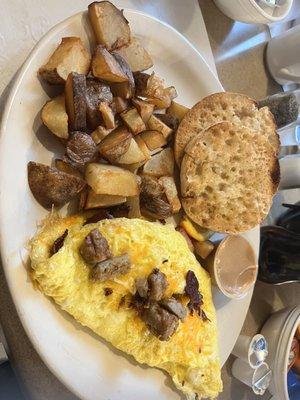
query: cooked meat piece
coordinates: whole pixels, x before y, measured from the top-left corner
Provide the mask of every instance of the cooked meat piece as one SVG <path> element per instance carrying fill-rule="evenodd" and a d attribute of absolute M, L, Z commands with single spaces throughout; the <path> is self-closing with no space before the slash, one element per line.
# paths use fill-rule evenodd
<path fill-rule="evenodd" d="M 58 252 L 62 247 L 64 243 L 65 238 L 66 238 L 68 233 L 68 229 L 66 229 L 64 233 L 58 238 L 55 240 L 51 248 L 50 252 L 51 256 Z"/>
<path fill-rule="evenodd" d="M 67 141 L 66 153 L 69 159 L 75 164 L 83 165 L 84 164 L 91 161 L 94 158 L 97 151 L 97 147 L 91 136 L 84 133 L 78 132 L 74 132 L 68 142 Z"/>
<path fill-rule="evenodd" d="M 135 282 L 136 286 L 137 292 L 141 298 L 147 298 L 148 294 L 149 287 L 148 284 L 147 279 L 143 277 L 144 278 L 137 278 Z"/>
<path fill-rule="evenodd" d="M 150 331 L 155 335 L 162 341 L 167 341 L 175 332 L 178 326 L 179 322 L 178 318 L 173 314 L 170 313 L 165 309 L 161 307 L 155 302 L 150 304 L 148 308 L 143 309 L 140 315 L 142 319 L 147 325 Z"/>
<path fill-rule="evenodd" d="M 82 244 L 79 249 L 81 255 L 86 262 L 93 264 L 101 262 L 111 257 L 111 254 L 107 240 L 103 236 L 98 229 L 93 229 L 85 238 Z"/>
<path fill-rule="evenodd" d="M 112 102 L 113 98 L 109 85 L 94 79 L 89 78 L 86 82 L 86 98 L 87 114 L 87 118 L 90 128 L 94 129 L 101 124 L 101 117 L 99 111 L 99 106 L 101 102 L 105 102 L 110 103 Z"/>
<path fill-rule="evenodd" d="M 83 226 L 89 224 L 96 223 L 104 219 L 110 219 L 114 218 L 109 212 L 109 211 L 105 209 L 101 209 L 101 210 L 92 216 L 86 219 L 86 220 L 83 225 Z"/>
<path fill-rule="evenodd" d="M 172 214 L 172 209 L 171 205 L 167 202 L 163 187 L 156 178 L 148 176 L 142 176 L 141 188 L 140 199 L 141 205 L 148 211 L 159 219 L 164 219 L 170 217 Z"/>
<path fill-rule="evenodd" d="M 187 310 L 186 309 L 179 301 L 172 297 L 168 299 L 164 299 L 159 303 L 161 307 L 165 308 L 168 311 L 172 314 L 173 314 L 183 321 L 185 318 L 187 314 Z"/>
<path fill-rule="evenodd" d="M 164 295 L 166 289 L 168 285 L 165 274 L 164 274 L 157 268 L 156 267 L 148 277 L 147 281 L 149 288 L 148 296 L 150 301 L 158 301 L 162 299 Z"/>
<path fill-rule="evenodd" d="M 193 271 L 190 270 L 187 272 L 186 279 L 185 293 L 188 296 L 190 300 L 188 304 L 188 307 L 190 310 L 192 314 L 194 309 L 195 310 L 199 313 L 200 316 L 200 307 L 202 304 L 202 296 L 200 292 L 199 291 L 199 283 L 197 278 Z"/>
<path fill-rule="evenodd" d="M 155 114 L 155 116 L 159 119 L 166 125 L 174 131 L 176 131 L 178 127 L 179 123 L 179 119 L 173 115 L 169 114 Z"/>
<path fill-rule="evenodd" d="M 114 257 L 110 259 L 97 263 L 91 272 L 91 279 L 94 281 L 100 281 L 100 282 L 112 279 L 120 275 L 124 275 L 130 270 L 131 264 L 128 254 L 123 255 L 118 257 Z"/>

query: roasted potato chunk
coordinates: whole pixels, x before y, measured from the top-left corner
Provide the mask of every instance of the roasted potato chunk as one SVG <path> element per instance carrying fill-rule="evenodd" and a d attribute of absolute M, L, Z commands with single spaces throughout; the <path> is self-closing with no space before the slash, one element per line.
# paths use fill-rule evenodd
<path fill-rule="evenodd" d="M 206 259 L 211 253 L 214 249 L 214 245 L 211 241 L 207 240 L 207 241 L 198 242 L 194 242 L 194 248 L 195 254 L 199 256 L 203 259 Z"/>
<path fill-rule="evenodd" d="M 119 54 L 124 58 L 130 67 L 133 72 L 138 72 L 146 70 L 153 66 L 153 62 L 149 54 L 144 48 L 136 37 L 132 37 L 130 43 L 124 46 L 115 51 Z"/>
<path fill-rule="evenodd" d="M 135 84 L 134 77 L 130 68 L 126 61 L 122 58 L 123 57 L 115 52 L 114 51 L 113 55 L 115 59 L 118 63 L 122 69 L 125 75 L 127 76 L 128 80 L 127 82 L 119 83 L 112 83 L 111 86 L 112 93 L 116 96 L 120 97 L 124 99 L 128 99 L 132 98 L 135 94 Z"/>
<path fill-rule="evenodd" d="M 55 162 L 55 166 L 59 171 L 72 175 L 76 176 L 83 179 L 83 176 L 81 172 L 76 168 L 68 162 L 65 161 L 60 159 L 56 159 Z"/>
<path fill-rule="evenodd" d="M 62 172 L 57 169 L 39 163 L 29 162 L 28 165 L 28 183 L 34 197 L 43 207 L 50 209 L 53 205 L 58 207 L 64 205 L 77 195 L 82 190 L 83 190 L 86 184 L 84 180 L 76 176 Z"/>
<path fill-rule="evenodd" d="M 122 11 L 117 8 L 111 3 L 108 1 L 103 1 L 99 2 L 93 2 L 88 7 L 88 14 L 96 38 L 96 42 L 105 46 L 109 50 L 117 49 L 125 45 L 129 44 L 131 36 L 128 22 L 124 16 Z"/>
<path fill-rule="evenodd" d="M 63 37 L 60 44 L 51 56 L 47 63 L 40 68 L 38 72 L 41 77 L 46 81 L 52 84 L 64 84 L 70 72 L 74 72 L 87 75 L 90 67 L 91 58 L 88 52 L 85 48 L 80 38 L 76 37 Z"/>
<path fill-rule="evenodd" d="M 92 61 L 92 72 L 95 77 L 105 81 L 112 82 L 122 83 L 123 82 L 128 82 L 128 78 L 127 76 L 114 56 L 110 53 L 108 51 L 104 46 L 98 45 L 95 50 L 95 52 Z"/>
<path fill-rule="evenodd" d="M 148 131 L 143 131 L 139 136 L 143 139 L 147 146 L 150 151 L 152 151 L 162 147 L 166 145 L 167 141 L 162 133 L 155 130 L 146 130 Z"/>
<path fill-rule="evenodd" d="M 167 114 L 175 117 L 178 118 L 178 119 L 180 123 L 182 119 L 189 109 L 189 108 L 186 107 L 172 100 L 170 107 L 167 110 Z"/>
<path fill-rule="evenodd" d="M 162 133 L 165 139 L 167 139 L 173 132 L 174 131 L 156 116 L 152 114 L 147 124 L 149 130 L 155 130 Z"/>
<path fill-rule="evenodd" d="M 118 162 L 119 158 L 125 153 L 126 153 L 129 148 L 132 139 L 132 135 L 127 128 L 123 127 L 119 127 L 113 131 L 100 142 L 99 147 L 99 151 L 102 156 L 111 162 L 114 163 Z"/>
<path fill-rule="evenodd" d="M 66 82 L 65 89 L 65 100 L 66 110 L 68 115 L 68 119 L 69 131 L 85 131 L 86 129 L 86 79 L 85 75 L 71 72 L 68 77 Z"/>
<path fill-rule="evenodd" d="M 99 111 L 101 112 L 104 123 L 106 128 L 109 129 L 114 129 L 116 125 L 115 122 L 115 118 L 112 110 L 110 106 L 106 102 L 102 102 L 99 106 Z"/>
<path fill-rule="evenodd" d="M 169 176 L 173 176 L 174 170 L 174 156 L 173 152 L 171 148 L 167 148 L 156 154 L 143 166 L 143 173 L 155 177 Z"/>
<path fill-rule="evenodd" d="M 134 137 L 134 138 L 139 147 L 143 153 L 145 157 L 145 161 L 149 160 L 151 158 L 151 154 L 149 149 L 146 143 L 141 136 L 141 134 Z"/>
<path fill-rule="evenodd" d="M 101 141 L 107 136 L 111 133 L 112 129 L 108 129 L 100 125 L 91 133 L 92 140 L 93 139 L 97 146 Z"/>
<path fill-rule="evenodd" d="M 99 81 L 95 79 L 90 79 L 90 78 L 86 80 L 86 96 L 87 118 L 87 122 L 91 129 L 94 129 L 101 124 L 101 117 L 99 113 L 99 106 L 101 102 L 105 102 L 110 103 L 112 102 L 113 98 L 109 85 L 105 83 Z"/>
<path fill-rule="evenodd" d="M 141 188 L 140 199 L 142 210 L 143 215 L 146 209 L 146 214 L 156 219 L 166 219 L 172 215 L 172 210 L 170 205 L 167 201 L 164 191 L 164 189 L 157 179 L 154 177 L 146 176 L 142 176 Z"/>
<path fill-rule="evenodd" d="M 177 190 L 175 182 L 173 176 L 167 176 L 159 178 L 159 183 L 163 186 L 165 194 L 167 198 L 169 204 L 171 205 L 173 214 L 178 213 L 181 208 L 181 204 L 179 199 Z"/>
<path fill-rule="evenodd" d="M 64 95 L 61 95 L 47 102 L 44 106 L 41 113 L 41 118 L 43 122 L 51 132 L 61 139 L 67 139 L 69 135 L 68 132 L 68 116 L 66 112 L 65 103 L 65 99 Z"/>
<path fill-rule="evenodd" d="M 121 196 L 127 197 L 128 196 L 134 196 L 138 195 L 139 191 L 137 180 L 136 176 L 129 171 L 112 165 L 91 163 L 87 166 L 86 170 L 85 179 L 89 186 L 93 189 L 95 193 L 100 194 L 105 194 Z"/>
<path fill-rule="evenodd" d="M 113 103 L 115 107 L 116 113 L 120 114 L 121 113 L 129 108 L 129 104 L 128 100 L 125 99 L 117 96 L 113 98 Z"/>
<path fill-rule="evenodd" d="M 127 110 L 120 114 L 121 118 L 132 132 L 135 135 L 145 130 L 147 128 L 146 127 L 140 115 L 136 109 L 137 108 L 132 108 L 128 110 Z"/>
<path fill-rule="evenodd" d="M 176 116 L 169 114 L 155 114 L 156 119 L 157 118 L 170 128 L 172 131 L 176 131 L 178 128 L 179 124 L 179 120 Z"/>
<path fill-rule="evenodd" d="M 134 138 L 132 138 L 130 142 L 130 144 L 128 150 L 118 158 L 118 164 L 133 164 L 140 163 L 146 161 L 146 158 L 143 152 L 138 145 Z"/>
<path fill-rule="evenodd" d="M 75 165 L 82 166 L 87 163 L 92 161 L 95 157 L 97 151 L 97 147 L 91 136 L 81 132 L 73 132 L 71 137 L 68 142 L 66 148 L 66 154 L 69 160 Z"/>
<path fill-rule="evenodd" d="M 126 202 L 126 197 L 122 196 L 118 196 L 101 194 L 97 194 L 91 189 L 88 190 L 88 191 L 86 200 L 84 208 L 87 209 L 109 207 L 122 204 Z"/>
<path fill-rule="evenodd" d="M 132 102 L 138 111 L 144 123 L 147 123 L 154 110 L 154 105 L 140 99 L 136 98 L 131 100 L 133 101 Z"/>

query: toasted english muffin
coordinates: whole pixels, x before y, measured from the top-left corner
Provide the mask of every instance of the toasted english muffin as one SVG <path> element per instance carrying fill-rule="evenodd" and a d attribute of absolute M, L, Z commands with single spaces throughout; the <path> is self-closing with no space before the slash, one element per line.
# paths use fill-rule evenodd
<path fill-rule="evenodd" d="M 245 127 L 236 125 L 229 122 L 222 122 L 211 126 L 197 136 L 186 146 L 185 153 L 181 165 L 181 184 L 182 204 L 186 213 L 193 221 L 206 228 L 217 232 L 238 233 L 251 229 L 260 223 L 266 216 L 271 206 L 272 198 L 276 191 L 279 183 L 280 175 L 278 160 L 273 147 L 265 137 L 256 133 Z"/>
<path fill-rule="evenodd" d="M 30 254 L 33 280 L 44 294 L 51 297 L 60 307 L 71 315 L 81 324 L 88 327 L 117 348 L 135 358 L 139 363 L 162 369 L 170 375 L 178 389 L 184 393 L 188 399 L 216 398 L 222 387 L 218 349 L 216 315 L 212 299 L 210 278 L 207 272 L 202 268 L 189 248 L 183 236 L 172 227 L 137 219 L 128 219 L 124 218 L 108 219 L 95 223 L 83 225 L 85 220 L 81 215 L 65 218 L 50 218 L 31 241 Z M 176 294 L 182 303 L 186 304 L 185 291 L 187 273 L 192 270 L 199 282 L 199 290 L 203 297 L 201 307 L 205 313 L 207 319 L 202 318 L 197 312 L 188 312 L 184 320 L 179 322 L 176 332 L 166 341 L 162 341 L 150 331 L 133 305 L 136 288 L 136 279 L 146 277 L 157 267 L 166 277 L 168 284 L 165 295 L 169 297 Z M 111 279 L 100 281 L 90 280 L 90 274 L 93 266 L 86 263 L 81 254 L 80 247 L 88 234 L 96 228 L 107 241 L 113 258 L 127 253 L 131 261 L 130 271 Z M 53 244 L 65 232 L 66 236 L 61 246 L 55 254 L 51 251 Z"/>
<path fill-rule="evenodd" d="M 241 94 L 226 92 L 221 92 L 206 97 L 196 104 L 185 115 L 179 126 L 175 136 L 175 140 L 174 149 L 176 162 L 180 166 L 184 153 L 184 149 L 191 139 L 210 126 L 218 122 L 227 121 L 234 123 L 238 125 L 243 125 L 255 131 L 269 140 L 276 154 L 278 153 L 280 144 L 273 115 L 266 106 L 258 109 L 257 103 L 252 99 L 245 95 Z"/>

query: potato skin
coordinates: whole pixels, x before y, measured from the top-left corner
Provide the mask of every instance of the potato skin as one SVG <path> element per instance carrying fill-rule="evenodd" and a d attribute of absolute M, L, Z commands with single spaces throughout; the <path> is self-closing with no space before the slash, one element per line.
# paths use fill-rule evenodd
<path fill-rule="evenodd" d="M 84 180 L 72 175 L 62 172 L 55 168 L 50 167 L 43 164 L 32 162 L 28 162 L 28 183 L 34 197 L 43 207 L 49 209 L 53 206 L 59 207 L 65 204 L 78 194 L 85 186 L 86 184 Z"/>
<path fill-rule="evenodd" d="M 66 110 L 68 115 L 69 131 L 85 131 L 86 129 L 86 79 L 85 75 L 73 72 L 68 75 L 65 87 L 65 100 Z"/>
<path fill-rule="evenodd" d="M 109 85 L 94 79 L 87 79 L 86 84 L 86 96 L 87 118 L 87 122 L 91 129 L 96 129 L 100 125 L 101 121 L 101 117 L 99 111 L 99 106 L 101 102 L 106 102 L 110 104 L 112 102 L 113 98 Z"/>

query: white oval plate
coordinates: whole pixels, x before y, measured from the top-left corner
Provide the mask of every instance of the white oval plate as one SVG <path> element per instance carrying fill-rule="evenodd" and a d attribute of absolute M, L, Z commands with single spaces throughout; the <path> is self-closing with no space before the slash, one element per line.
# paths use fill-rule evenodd
<path fill-rule="evenodd" d="M 86 13 L 79 13 L 62 22 L 49 31 L 33 50 L 20 72 L 8 100 L 2 122 L 0 156 L 0 173 L 1 191 L 0 196 L 1 250 L 4 269 L 11 293 L 20 317 L 28 335 L 43 360 L 53 373 L 71 390 L 80 398 L 92 400 L 103 399 L 117 400 L 121 398 L 130 400 L 140 398 L 144 400 L 180 398 L 179 394 L 174 392 L 172 383 L 161 371 L 138 365 L 133 359 L 125 356 L 90 331 L 76 323 L 70 316 L 63 312 L 51 301 L 33 287 L 30 281 L 24 264 L 28 262 L 26 247 L 29 239 L 35 232 L 38 224 L 47 214 L 45 210 L 39 206 L 30 193 L 27 182 L 27 162 L 31 160 L 50 164 L 55 152 L 62 151 L 57 141 L 41 126 L 40 111 L 48 97 L 37 77 L 37 70 L 44 63 L 60 41 L 63 36 L 80 36 L 88 47 L 90 32 Z M 171 27 L 152 17 L 136 11 L 126 10 L 126 16 L 130 22 L 133 33 L 140 38 L 153 58 L 156 72 L 165 79 L 168 85 L 175 85 L 179 94 L 178 101 L 190 107 L 205 95 L 223 90 L 222 86 L 197 50 L 179 33 Z M 214 296 L 218 318 L 221 360 L 223 365 L 229 355 L 243 324 L 252 294 L 239 301 L 228 301 L 215 290 Z M 256 251 L 258 250 L 258 228 L 247 235 Z"/>

